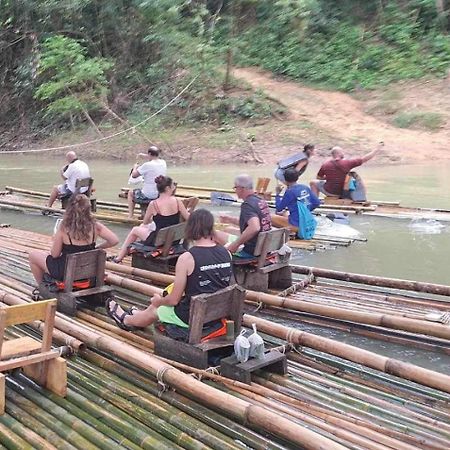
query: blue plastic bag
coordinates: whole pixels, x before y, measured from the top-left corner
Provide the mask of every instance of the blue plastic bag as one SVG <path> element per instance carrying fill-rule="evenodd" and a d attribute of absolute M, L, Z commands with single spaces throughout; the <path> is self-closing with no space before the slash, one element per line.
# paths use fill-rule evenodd
<path fill-rule="evenodd" d="M 300 200 L 297 201 L 299 219 L 299 223 L 297 235 L 300 239 L 309 240 L 313 238 L 316 229 L 317 223 L 314 217 L 304 202 Z"/>

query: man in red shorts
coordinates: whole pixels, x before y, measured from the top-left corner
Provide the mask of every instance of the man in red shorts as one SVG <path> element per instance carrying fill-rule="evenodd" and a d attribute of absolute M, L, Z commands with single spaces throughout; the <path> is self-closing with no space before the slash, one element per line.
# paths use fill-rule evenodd
<path fill-rule="evenodd" d="M 331 153 L 332 159 L 324 163 L 321 167 L 317 175 L 317 179 L 310 182 L 310 186 L 313 193 L 319 196 L 320 191 L 326 196 L 341 198 L 346 177 L 349 172 L 354 168 L 359 166 L 373 158 L 382 148 L 382 142 L 376 149 L 359 158 L 349 159 L 344 159 L 344 154 L 342 148 L 337 146 L 332 148 Z"/>

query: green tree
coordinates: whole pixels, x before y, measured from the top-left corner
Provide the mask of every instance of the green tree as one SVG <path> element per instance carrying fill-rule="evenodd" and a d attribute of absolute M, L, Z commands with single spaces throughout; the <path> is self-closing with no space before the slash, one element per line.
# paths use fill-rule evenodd
<path fill-rule="evenodd" d="M 34 94 L 35 98 L 45 102 L 45 110 L 47 115 L 54 116 L 60 115 L 79 118 L 84 115 L 91 122 L 90 113 L 102 108 L 108 93 L 108 83 L 105 72 L 112 67 L 112 63 L 104 58 L 89 58 L 85 47 L 75 40 L 61 35 L 56 35 L 44 41 L 38 68 L 38 78 L 40 82 Z"/>

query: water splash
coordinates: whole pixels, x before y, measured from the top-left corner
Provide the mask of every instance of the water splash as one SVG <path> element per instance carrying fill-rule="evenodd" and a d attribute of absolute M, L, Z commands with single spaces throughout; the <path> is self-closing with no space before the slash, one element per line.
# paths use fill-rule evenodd
<path fill-rule="evenodd" d="M 447 227 L 438 221 L 433 219 L 414 219 L 407 225 L 410 231 L 415 234 L 429 235 L 436 234 L 440 234 Z"/>

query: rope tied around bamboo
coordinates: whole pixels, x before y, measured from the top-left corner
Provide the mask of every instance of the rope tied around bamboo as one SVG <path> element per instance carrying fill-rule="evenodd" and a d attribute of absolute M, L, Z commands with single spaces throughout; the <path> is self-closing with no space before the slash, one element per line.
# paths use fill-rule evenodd
<path fill-rule="evenodd" d="M 311 271 L 306 278 L 300 281 L 293 284 L 293 285 L 286 289 L 282 291 L 277 295 L 280 297 L 286 297 L 289 295 L 294 294 L 304 289 L 310 285 L 316 282 L 316 278 L 312 271 Z M 281 306 L 283 307 L 284 305 L 284 301 Z"/>

